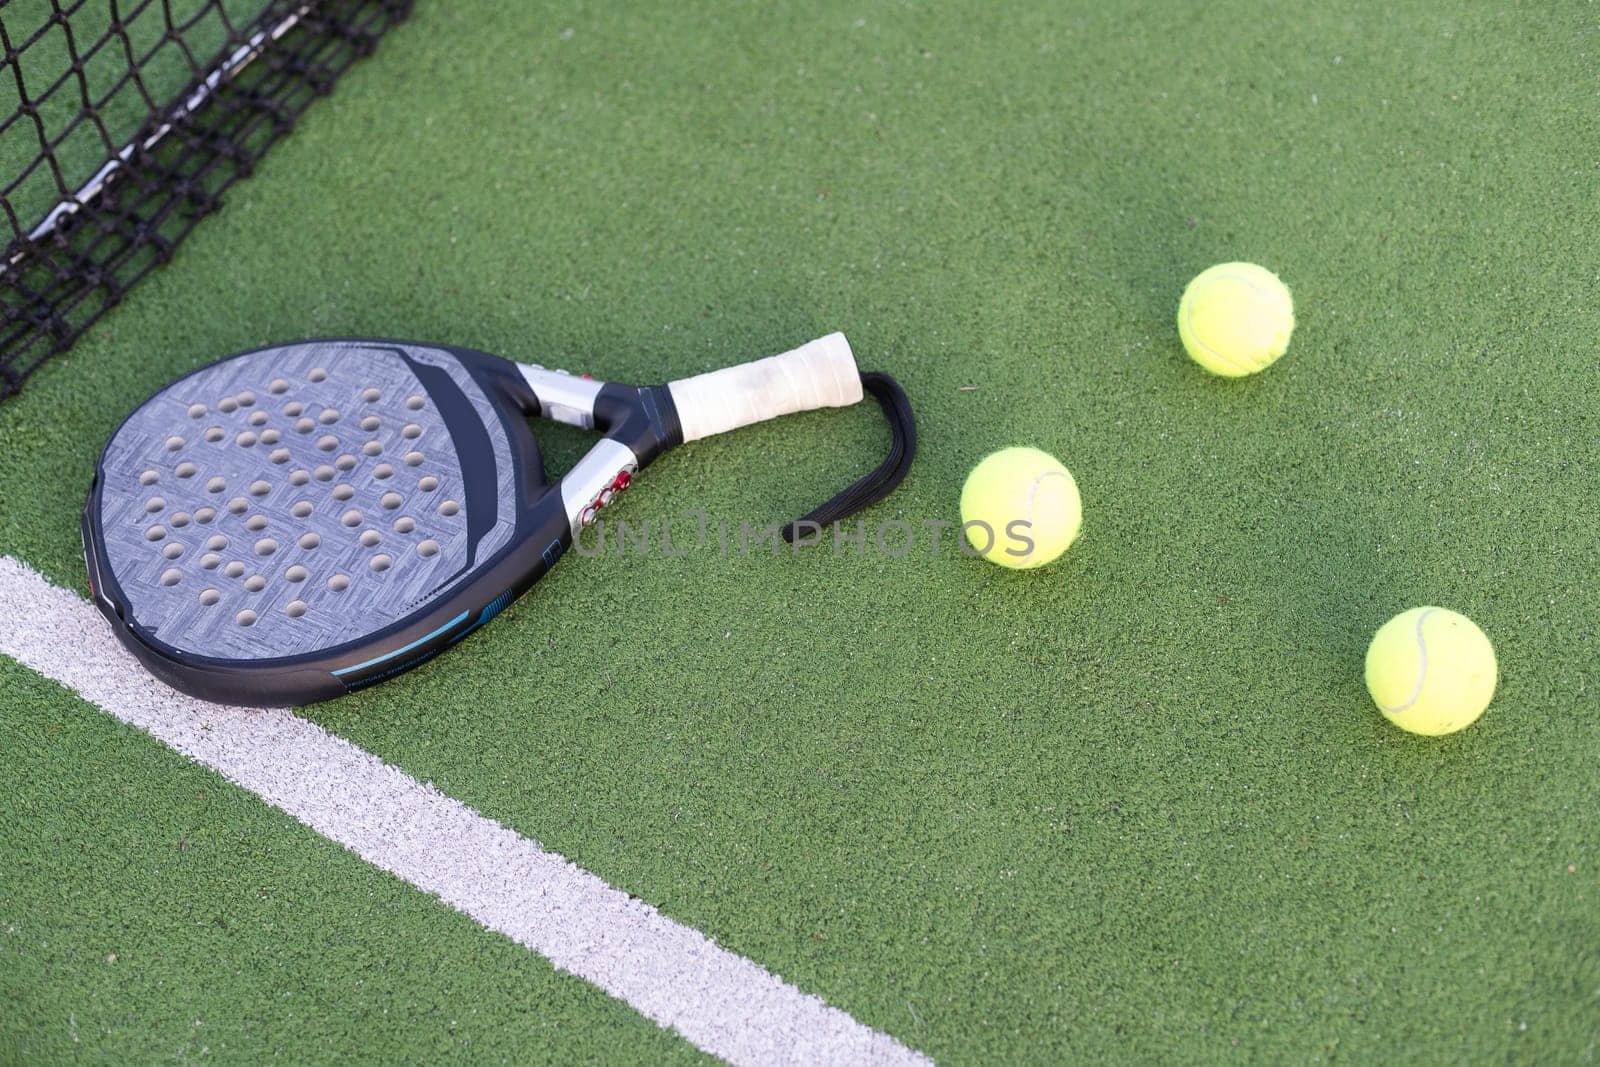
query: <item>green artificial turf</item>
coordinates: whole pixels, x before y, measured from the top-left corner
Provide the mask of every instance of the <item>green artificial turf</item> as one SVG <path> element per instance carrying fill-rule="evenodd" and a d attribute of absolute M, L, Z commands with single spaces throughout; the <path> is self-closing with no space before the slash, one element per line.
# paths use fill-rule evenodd
<path fill-rule="evenodd" d="M 910 478 L 867 522 L 951 520 L 964 473 L 991 449 L 1029 443 L 1058 454 L 1083 487 L 1083 539 L 1046 571 L 1013 574 L 951 552 L 734 554 L 571 559 L 486 630 L 421 670 L 306 715 L 921 1051 L 948 1061 L 1593 1062 L 1600 1054 L 1600 479 L 1600 245 L 1596 15 L 1592 4 L 943 3 L 554 5 L 427 2 L 311 113 L 164 268 L 0 413 L 0 550 L 81 588 L 78 512 L 99 445 L 136 400 L 210 358 L 273 341 L 339 333 L 441 340 L 630 382 L 683 377 L 846 329 L 864 366 L 894 372 L 916 403 L 923 447 Z M 0 1051 L 61 1057 L 73 1039 L 160 1057 L 442 1056 L 469 1038 L 512 1059 L 658 1059 L 687 1049 L 626 1010 L 11 664 L 2 668 Z M 794 518 L 882 458 L 888 433 L 866 408 L 806 415 L 683 448 L 650 468 L 617 517 L 661 521 L 699 507 L 736 528 Z M 1375 712 L 1360 681 L 1366 639 L 1390 615 L 1426 603 L 1469 613 L 1497 644 L 1502 688 L 1480 724 L 1442 741 L 1401 735 Z M 1171 320 L 1188 277 L 1230 258 L 1265 263 L 1293 287 L 1300 322 L 1289 355 L 1259 378 L 1225 383 L 1188 363 Z M 563 432 L 550 451 L 569 462 L 584 442 Z"/>
<path fill-rule="evenodd" d="M 650 1062 L 692 1061 L 694 1051 L 594 988 L 557 974 L 547 962 L 504 939 L 486 936 L 472 921 L 382 873 L 261 802 L 5 659 L 0 674 L 7 698 L 0 775 L 6 786 L 0 845 L 7 856 L 0 885 L 0 1062 L 321 1061 L 355 1055 L 392 1062 L 608 1061 L 624 1054 Z"/>

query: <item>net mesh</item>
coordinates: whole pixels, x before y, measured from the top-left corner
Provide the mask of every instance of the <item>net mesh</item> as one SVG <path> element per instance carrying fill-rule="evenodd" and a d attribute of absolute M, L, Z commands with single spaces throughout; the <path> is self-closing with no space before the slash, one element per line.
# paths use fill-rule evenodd
<path fill-rule="evenodd" d="M 354 60 L 371 52 L 384 32 L 410 12 L 410 0 L 0 0 L 0 236 L 7 242 L 0 263 L 0 401 L 12 395 L 39 364 L 63 350 L 153 268 L 165 261 L 198 221 L 221 205 L 220 193 L 242 176 Z"/>

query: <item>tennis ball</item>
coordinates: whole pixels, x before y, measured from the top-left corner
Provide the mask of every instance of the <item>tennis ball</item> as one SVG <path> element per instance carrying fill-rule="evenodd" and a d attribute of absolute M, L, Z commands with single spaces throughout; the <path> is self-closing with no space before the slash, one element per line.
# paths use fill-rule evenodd
<path fill-rule="evenodd" d="M 1441 607 L 1418 607 L 1397 616 L 1378 630 L 1369 648 L 1365 665 L 1366 684 L 1374 701 L 1389 720 L 1406 731 L 1431 736 L 1449 734 L 1470 725 L 1480 717 L 1494 696 L 1497 678 L 1496 656 L 1490 641 L 1470 619 Z"/>
<path fill-rule="evenodd" d="M 973 549 L 987 560 L 1007 568 L 1026 569 L 1038 568 L 1058 558 L 1076 538 L 1081 526 L 1082 510 L 1078 487 L 1071 473 L 1051 455 L 1032 447 L 1010 447 L 988 455 L 969 473 L 959 499 L 964 535 Z"/>
<path fill-rule="evenodd" d="M 1189 355 L 1204 368 L 1223 377 L 1240 377 L 1261 371 L 1285 354 L 1295 323 L 1291 292 L 1276 275 L 1260 266 L 1240 261 L 1215 265 L 1194 278 L 1183 293 L 1178 310 L 1178 332 Z"/>

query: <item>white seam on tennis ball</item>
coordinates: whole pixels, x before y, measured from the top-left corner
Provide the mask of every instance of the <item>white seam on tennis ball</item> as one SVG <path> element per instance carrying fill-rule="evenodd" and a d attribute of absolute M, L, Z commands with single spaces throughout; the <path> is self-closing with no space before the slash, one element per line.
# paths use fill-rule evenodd
<path fill-rule="evenodd" d="M 1069 477 L 1065 472 L 1055 471 L 1046 471 L 1036 476 L 1031 487 L 1025 513 L 1025 520 L 1031 529 L 1033 525 L 1033 515 L 1037 493 L 1043 480 L 1049 477 L 1060 477 L 1065 478 Z M 1030 557 L 1034 554 L 1032 549 L 1026 555 Z"/>
<path fill-rule="evenodd" d="M 1391 714 L 1399 714 L 1409 709 L 1419 700 L 1426 680 L 1428 665 L 1428 652 L 1423 633 L 1423 624 L 1437 609 L 1428 608 L 1419 616 L 1416 626 L 1416 636 L 1421 658 L 1416 685 L 1409 699 L 1400 705 L 1392 707 L 1384 705 L 1384 710 Z"/>
<path fill-rule="evenodd" d="M 1187 310 L 1186 315 L 1189 321 L 1190 333 L 1197 345 L 1221 361 L 1246 374 L 1261 370 L 1241 363 L 1217 351 L 1202 341 L 1192 322 L 1194 308 L 1192 302 Z M 1224 274 L 1213 280 L 1231 280 L 1239 282 L 1260 296 L 1267 295 L 1247 278 L 1234 274 Z"/>
<path fill-rule="evenodd" d="M 1034 476 L 1034 485 L 1027 493 L 1027 509 L 1022 516 L 1030 531 L 1034 526 L 1034 502 L 1038 497 L 1038 486 L 1047 478 L 1067 478 L 1071 477 L 1061 470 L 1047 470 L 1042 474 Z M 1034 542 L 1034 546 L 1018 558 L 1032 558 L 1038 549 L 1038 542 Z"/>

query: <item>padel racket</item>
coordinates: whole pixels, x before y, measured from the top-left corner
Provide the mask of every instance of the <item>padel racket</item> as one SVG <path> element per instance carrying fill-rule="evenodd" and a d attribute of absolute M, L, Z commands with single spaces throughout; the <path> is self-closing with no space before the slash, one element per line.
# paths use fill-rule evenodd
<path fill-rule="evenodd" d="M 891 418 L 896 444 L 886 463 L 800 522 L 830 523 L 882 498 L 900 482 L 915 451 L 914 421 L 903 393 L 888 375 L 859 373 L 845 336 L 834 333 L 788 353 L 658 386 L 628 387 L 446 346 L 363 339 L 320 340 L 261 349 L 227 358 L 191 373 L 146 400 L 117 429 L 101 455 L 82 521 L 86 560 L 95 601 L 123 641 L 157 677 L 201 699 L 270 706 L 317 702 L 387 679 L 432 657 L 487 622 L 542 575 L 648 463 L 675 445 L 799 411 L 856 403 L 870 389 Z M 533 416 L 598 430 L 604 435 L 563 478 L 551 485 L 527 419 Z"/>

